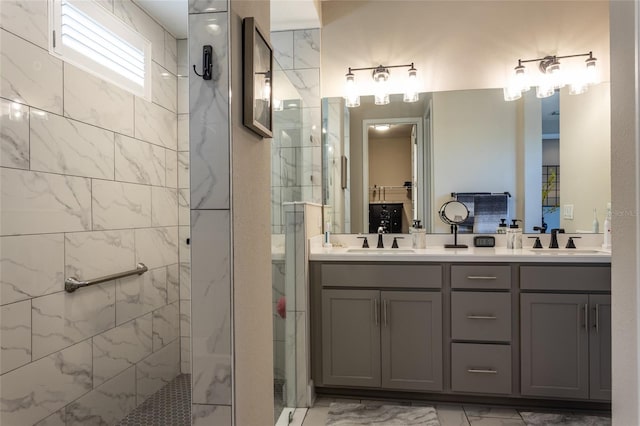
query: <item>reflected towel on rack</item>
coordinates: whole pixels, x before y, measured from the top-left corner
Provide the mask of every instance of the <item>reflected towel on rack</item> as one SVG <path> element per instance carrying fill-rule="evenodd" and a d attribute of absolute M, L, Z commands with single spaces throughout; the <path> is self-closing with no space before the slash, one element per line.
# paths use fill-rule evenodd
<path fill-rule="evenodd" d="M 470 233 L 474 232 L 475 199 L 476 196 L 487 195 L 492 195 L 488 192 L 470 192 L 468 193 L 452 193 L 457 201 L 462 202 L 466 206 L 469 211 L 469 216 L 463 223 L 459 225 L 458 232 L 461 233 Z"/>
<path fill-rule="evenodd" d="M 486 194 L 484 195 L 476 195 L 474 198 L 474 210 L 473 233 L 495 233 L 501 218 L 508 218 L 508 198 L 507 194 Z"/>

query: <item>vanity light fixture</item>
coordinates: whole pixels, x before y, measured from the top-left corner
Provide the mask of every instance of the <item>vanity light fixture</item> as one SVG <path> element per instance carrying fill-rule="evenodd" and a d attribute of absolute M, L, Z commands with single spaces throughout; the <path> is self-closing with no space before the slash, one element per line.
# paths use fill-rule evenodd
<path fill-rule="evenodd" d="M 390 68 L 395 68 L 408 67 L 408 79 L 403 99 L 407 103 L 416 102 L 419 100 L 417 73 L 414 63 L 401 65 L 381 65 L 374 67 L 353 68 L 349 67 L 346 76 L 345 94 L 346 106 L 351 108 L 360 106 L 360 98 L 359 91 L 356 85 L 354 71 L 372 70 L 372 77 L 375 84 L 374 99 L 375 105 L 385 105 L 389 103 L 389 88 Z"/>
<path fill-rule="evenodd" d="M 595 84 L 598 80 L 596 64 L 597 60 L 591 52 L 586 53 L 560 56 L 556 55 L 533 59 L 519 59 L 518 64 L 514 69 L 514 74 L 509 84 L 504 89 L 504 97 L 505 101 L 510 101 L 519 99 L 523 93 L 529 90 L 533 84 L 536 86 L 536 95 L 539 99 L 551 96 L 558 89 L 564 87 L 567 83 L 571 85 L 570 94 L 580 94 L 586 92 L 589 86 Z M 585 67 L 568 73 L 561 65 L 560 59 L 576 58 L 578 57 L 588 57 L 585 61 Z M 524 64 L 532 62 L 538 62 L 538 67 L 540 74 L 532 81 L 526 71 Z"/>

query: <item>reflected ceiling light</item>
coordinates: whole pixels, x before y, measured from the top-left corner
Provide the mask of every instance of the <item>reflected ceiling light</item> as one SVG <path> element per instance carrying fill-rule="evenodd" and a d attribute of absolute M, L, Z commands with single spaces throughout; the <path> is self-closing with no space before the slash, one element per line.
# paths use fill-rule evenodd
<path fill-rule="evenodd" d="M 586 92 L 589 86 L 598 82 L 597 70 L 596 65 L 597 60 L 593 56 L 592 52 L 587 53 L 559 56 L 556 55 L 533 59 L 518 60 L 518 64 L 514 69 L 514 74 L 509 83 L 504 89 L 504 97 L 505 101 L 510 101 L 519 99 L 523 93 L 529 90 L 533 84 L 526 72 L 524 63 L 537 62 L 540 73 L 537 77 L 536 88 L 536 97 L 541 98 L 553 95 L 554 91 L 563 87 L 567 84 L 571 85 L 570 94 L 580 94 Z M 586 67 L 569 72 L 561 66 L 560 59 L 576 58 L 588 56 L 585 62 Z"/>
<path fill-rule="evenodd" d="M 346 75 L 345 98 L 347 107 L 356 107 L 360 105 L 360 98 L 359 91 L 356 85 L 353 71 L 372 70 L 372 77 L 375 83 L 374 96 L 374 101 L 376 105 L 385 105 L 389 103 L 389 90 L 390 68 L 409 67 L 407 80 L 404 94 L 403 101 L 410 103 L 419 101 L 419 86 L 417 76 L 417 71 L 413 63 L 402 65 L 380 65 L 375 67 L 353 68 L 349 67 Z"/>
<path fill-rule="evenodd" d="M 376 124 L 372 126 L 375 130 L 380 131 L 386 131 L 390 129 L 391 125 L 389 124 Z"/>

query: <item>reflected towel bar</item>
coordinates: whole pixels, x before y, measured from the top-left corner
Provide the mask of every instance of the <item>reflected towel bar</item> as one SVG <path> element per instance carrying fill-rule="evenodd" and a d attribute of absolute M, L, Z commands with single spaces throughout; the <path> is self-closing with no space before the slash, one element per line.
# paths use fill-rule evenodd
<path fill-rule="evenodd" d="M 90 280 L 83 281 L 79 280 L 75 277 L 70 277 L 65 280 L 65 291 L 69 293 L 73 292 L 80 288 L 102 283 L 109 281 L 134 275 L 141 275 L 148 271 L 147 266 L 142 263 L 138 263 L 135 269 L 102 277 Z"/>

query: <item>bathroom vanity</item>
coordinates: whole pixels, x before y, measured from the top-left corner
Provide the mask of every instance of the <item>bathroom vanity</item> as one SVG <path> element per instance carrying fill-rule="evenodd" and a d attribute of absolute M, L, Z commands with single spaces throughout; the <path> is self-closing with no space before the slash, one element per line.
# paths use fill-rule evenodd
<path fill-rule="evenodd" d="M 611 399 L 611 303 L 610 254 L 596 249 L 540 251 L 493 248 L 454 250 L 431 248 L 424 250 L 365 250 L 334 248 L 310 250 L 310 285 L 312 356 L 312 376 L 318 392 L 330 391 L 372 396 L 401 391 L 424 393 L 425 398 L 464 401 L 501 398 L 520 399 L 523 404 L 544 400 L 571 401 L 573 405 L 588 403 L 600 408 Z"/>

